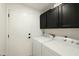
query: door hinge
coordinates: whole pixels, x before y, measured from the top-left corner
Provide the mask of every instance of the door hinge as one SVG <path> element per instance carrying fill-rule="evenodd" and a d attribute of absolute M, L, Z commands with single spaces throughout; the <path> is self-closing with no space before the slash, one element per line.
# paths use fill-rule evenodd
<path fill-rule="evenodd" d="M 8 37 L 9 39 L 9 35 L 8 33 Z"/>
<path fill-rule="evenodd" d="M 8 14 L 8 17 L 10 17 L 10 14 Z"/>

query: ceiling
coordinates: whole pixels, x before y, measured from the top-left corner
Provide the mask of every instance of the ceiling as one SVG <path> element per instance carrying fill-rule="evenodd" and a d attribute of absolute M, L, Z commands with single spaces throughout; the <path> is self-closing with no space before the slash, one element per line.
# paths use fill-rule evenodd
<path fill-rule="evenodd" d="M 54 3 L 24 3 L 24 5 L 28 6 L 37 10 L 41 12 L 42 12 L 46 10 L 52 8 L 50 7 L 54 5 Z"/>

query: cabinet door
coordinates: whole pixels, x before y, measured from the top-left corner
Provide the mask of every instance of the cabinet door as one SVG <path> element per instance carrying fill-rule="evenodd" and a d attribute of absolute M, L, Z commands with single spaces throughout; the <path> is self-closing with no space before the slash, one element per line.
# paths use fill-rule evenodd
<path fill-rule="evenodd" d="M 32 50 L 33 48 L 32 52 L 33 50 L 33 56 L 41 56 L 41 43 L 36 40 L 33 39 L 33 42 L 32 47 L 33 45 Z"/>
<path fill-rule="evenodd" d="M 68 3 L 70 4 L 66 4 L 62 5 L 61 9 L 62 7 L 61 11 L 62 9 L 62 14 L 61 12 L 62 16 L 61 14 L 62 19 L 61 17 L 62 21 L 61 24 L 62 22 L 62 27 L 67 27 L 72 28 L 79 27 L 79 4 L 73 3 Z"/>
<path fill-rule="evenodd" d="M 42 56 L 59 56 L 61 55 L 57 53 L 51 49 L 43 45 L 42 46 Z"/>
<path fill-rule="evenodd" d="M 40 28 L 43 29 L 41 28 L 46 28 L 46 12 L 42 14 L 41 13 L 40 20 Z"/>
<path fill-rule="evenodd" d="M 57 28 L 58 26 L 58 7 L 57 7 L 53 9 L 50 9 L 47 13 L 47 28 Z"/>

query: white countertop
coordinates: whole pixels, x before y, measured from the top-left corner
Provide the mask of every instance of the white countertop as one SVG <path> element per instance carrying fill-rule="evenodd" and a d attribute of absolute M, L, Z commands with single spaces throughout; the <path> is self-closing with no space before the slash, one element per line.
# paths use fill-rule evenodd
<path fill-rule="evenodd" d="M 36 40 L 43 44 L 44 45 L 48 48 L 51 49 L 59 54 L 63 56 L 79 56 L 79 45 L 70 44 L 67 42 L 62 41 L 62 37 L 58 37 L 52 40 L 51 38 L 47 37 L 37 37 L 33 39 Z"/>
<path fill-rule="evenodd" d="M 43 36 L 39 37 L 35 37 L 32 39 L 39 41 L 41 43 L 46 42 L 52 40 L 52 39 L 48 37 L 44 37 Z"/>
<path fill-rule="evenodd" d="M 65 56 L 79 56 L 79 49 L 70 45 L 66 44 L 62 42 L 59 42 L 54 40 L 54 41 L 49 42 L 47 43 L 43 43 L 45 46 L 53 50 L 59 54 Z"/>

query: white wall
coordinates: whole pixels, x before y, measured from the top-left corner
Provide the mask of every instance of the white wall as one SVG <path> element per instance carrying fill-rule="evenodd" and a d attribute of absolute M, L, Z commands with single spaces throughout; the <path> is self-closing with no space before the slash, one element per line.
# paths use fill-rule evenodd
<path fill-rule="evenodd" d="M 54 3 L 50 3 L 46 8 L 43 8 L 45 9 L 41 11 L 41 14 L 45 12 L 50 9 L 53 9 L 54 5 Z"/>
<path fill-rule="evenodd" d="M 79 41 L 79 28 L 68 28 L 64 29 L 66 28 L 62 29 L 61 28 L 59 29 L 45 29 L 46 34 L 47 33 L 51 33 L 59 36 L 67 36 L 71 38 L 78 39 Z"/>
<path fill-rule="evenodd" d="M 6 19 L 6 13 L 5 4 L 1 3 L 3 4 L 0 3 L 0 55 L 3 55 L 5 52 L 5 43 L 6 35 L 5 37 L 6 25 L 5 27 L 6 23 L 5 21 Z"/>

